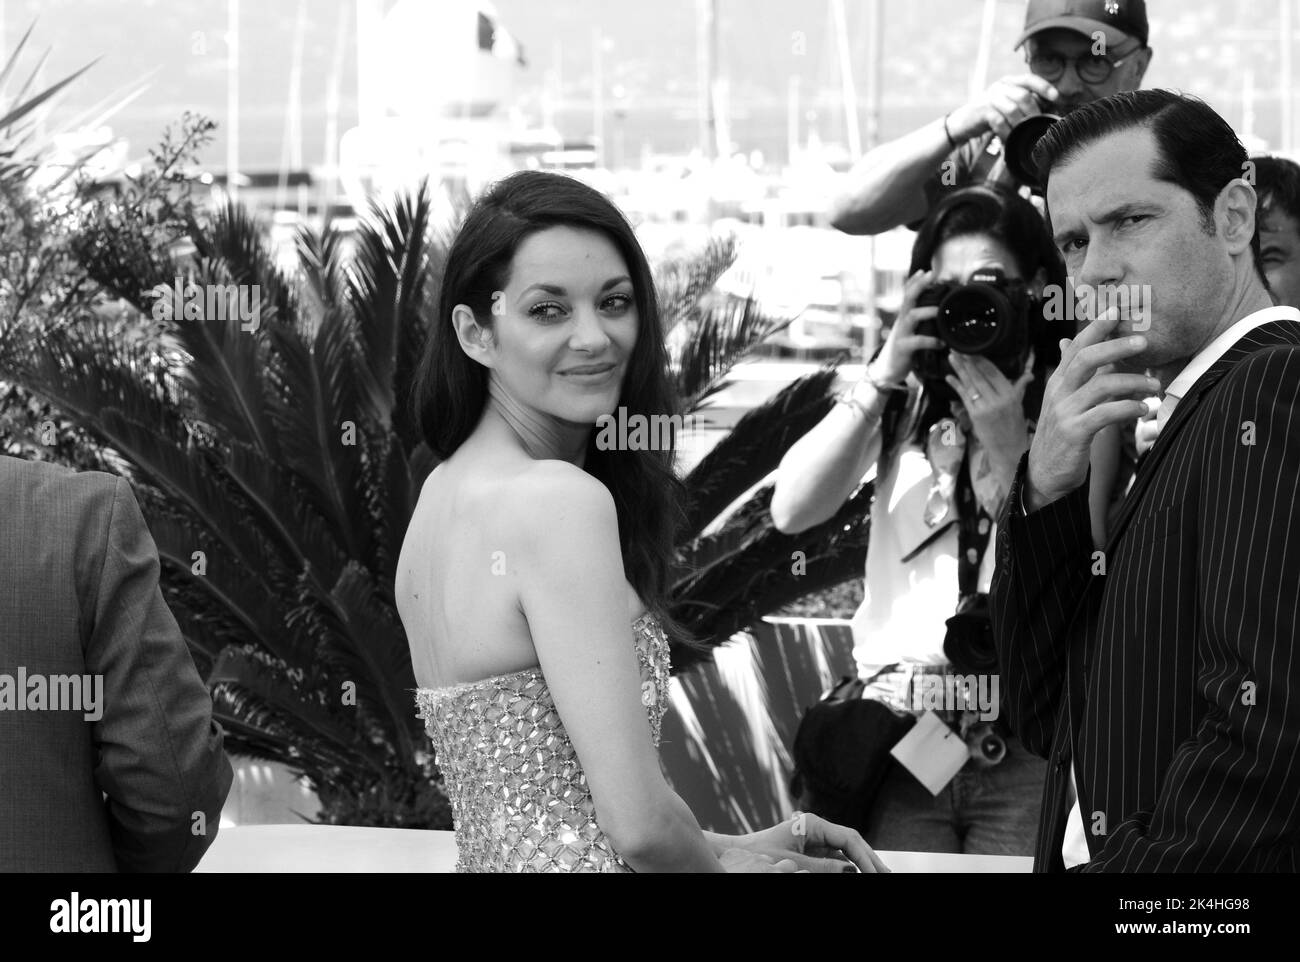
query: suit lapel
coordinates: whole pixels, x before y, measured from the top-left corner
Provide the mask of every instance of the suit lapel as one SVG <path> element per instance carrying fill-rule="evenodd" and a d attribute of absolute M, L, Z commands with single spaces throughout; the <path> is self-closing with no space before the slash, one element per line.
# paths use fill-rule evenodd
<path fill-rule="evenodd" d="M 1231 346 L 1222 357 L 1200 376 L 1176 406 L 1172 415 L 1139 467 L 1133 486 L 1122 504 L 1105 548 L 1105 556 L 1111 556 L 1159 466 L 1171 446 L 1173 438 L 1191 417 L 1199 403 L 1212 387 L 1228 373 L 1234 365 L 1258 350 L 1279 344 L 1300 345 L 1300 324 L 1286 319 L 1262 324 L 1249 331 Z"/>

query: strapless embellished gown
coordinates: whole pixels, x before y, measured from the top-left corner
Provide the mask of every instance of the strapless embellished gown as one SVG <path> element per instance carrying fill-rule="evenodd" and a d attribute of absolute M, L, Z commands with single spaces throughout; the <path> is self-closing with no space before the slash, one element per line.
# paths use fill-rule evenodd
<path fill-rule="evenodd" d="M 539 667 L 462 684 L 416 691 L 417 712 L 435 749 L 438 766 L 443 773 L 454 816 L 459 872 L 632 872 L 600 828 L 587 781 Z M 648 714 L 654 744 L 657 749 L 669 693 L 669 645 L 660 624 L 648 613 L 631 626 L 642 677 L 642 703 Z"/>

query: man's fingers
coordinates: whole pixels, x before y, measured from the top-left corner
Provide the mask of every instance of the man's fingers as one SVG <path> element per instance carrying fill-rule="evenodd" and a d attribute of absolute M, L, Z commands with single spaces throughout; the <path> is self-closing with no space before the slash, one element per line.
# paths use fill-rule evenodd
<path fill-rule="evenodd" d="M 1005 141 L 1019 117 L 1019 113 L 1011 102 L 1005 98 L 989 104 L 987 115 L 990 127 L 999 138 Z"/>
<path fill-rule="evenodd" d="M 1065 369 L 1077 354 L 1086 347 L 1105 341 L 1115 329 L 1119 322 L 1119 311 L 1112 307 L 1086 325 L 1073 339 L 1062 342 L 1062 358 L 1060 366 Z"/>
<path fill-rule="evenodd" d="M 1040 113 L 1037 97 L 1033 91 L 1019 85 L 1008 85 L 1007 90 L 1008 99 L 1014 106 L 1017 122 L 1026 118 Z"/>
<path fill-rule="evenodd" d="M 775 862 L 773 867 L 775 871 L 783 873 L 796 873 L 799 867 L 792 858 L 785 858 Z"/>
<path fill-rule="evenodd" d="M 1146 375 L 1110 373 L 1097 375 L 1081 389 L 1078 396 L 1085 410 L 1107 401 L 1129 398 L 1145 399 L 1151 395 L 1153 390 L 1151 383 Z"/>
<path fill-rule="evenodd" d="M 1066 389 L 1072 391 L 1079 388 L 1097 375 L 1100 369 L 1141 353 L 1148 345 L 1143 335 L 1132 335 L 1118 339 L 1089 344 L 1071 352 L 1069 363 L 1063 362 L 1062 382 Z M 1082 334 L 1073 342 L 1076 347 Z"/>
<path fill-rule="evenodd" d="M 1032 73 L 1027 73 L 1008 78 L 1008 80 L 1031 91 L 1038 96 L 1049 101 L 1056 101 L 1059 96 L 1057 89 L 1048 81 Z"/>
<path fill-rule="evenodd" d="M 1123 400 L 1104 403 L 1092 408 L 1082 416 L 1082 424 L 1090 436 L 1095 436 L 1099 431 L 1112 424 L 1119 424 L 1137 420 L 1147 411 L 1147 404 L 1141 400 Z"/>

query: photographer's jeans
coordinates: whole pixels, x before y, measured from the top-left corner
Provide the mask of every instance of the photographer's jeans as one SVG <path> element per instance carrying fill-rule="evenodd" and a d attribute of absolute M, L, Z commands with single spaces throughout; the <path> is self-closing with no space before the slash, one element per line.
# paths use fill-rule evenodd
<path fill-rule="evenodd" d="M 936 797 L 897 762 L 892 762 L 868 817 L 865 838 L 877 850 L 1033 856 L 1047 762 L 1027 752 L 1015 736 L 1006 739 L 1007 753 L 999 764 L 984 768 L 969 761 Z"/>

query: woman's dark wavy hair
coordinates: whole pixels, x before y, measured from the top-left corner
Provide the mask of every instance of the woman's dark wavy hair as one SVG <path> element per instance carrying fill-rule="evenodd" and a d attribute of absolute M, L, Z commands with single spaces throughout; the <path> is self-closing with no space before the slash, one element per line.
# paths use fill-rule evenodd
<path fill-rule="evenodd" d="M 413 380 L 411 403 L 427 444 L 441 460 L 450 457 L 471 434 L 482 415 L 488 396 L 488 371 L 462 350 L 452 323 L 452 308 L 461 303 L 471 307 L 479 324 L 491 330 L 493 295 L 507 286 L 514 256 L 526 238 L 556 225 L 595 231 L 610 239 L 621 255 L 631 277 L 638 316 L 638 333 L 618 402 L 631 415 L 673 415 L 678 410 L 669 375 L 668 358 L 651 269 L 629 223 L 613 203 L 598 191 L 573 178 L 560 174 L 526 171 L 510 175 L 490 187 L 471 208 L 452 245 L 446 261 L 435 318 Z M 682 485 L 673 472 L 673 450 L 599 450 L 594 427 L 585 457 L 585 469 L 608 487 L 616 505 L 623 562 L 628 579 L 650 609 L 667 622 L 666 601 L 677 526 L 682 518 Z"/>
<path fill-rule="evenodd" d="M 914 244 L 908 274 L 929 269 L 940 246 L 952 238 L 974 235 L 988 236 L 1000 242 L 1012 255 L 1023 279 L 1029 283 L 1042 271 L 1045 285 L 1057 285 L 1061 293 L 1066 291 L 1065 268 L 1042 216 L 1029 201 L 998 186 L 991 184 L 963 188 L 952 192 L 926 216 Z M 914 401 L 914 419 L 908 417 L 908 397 L 900 392 L 892 395 L 882 416 L 882 458 L 891 457 L 906 438 L 901 436 L 909 420 L 913 425 L 907 436 L 923 447 L 930 427 L 943 417 L 950 415 L 949 402 L 922 389 L 919 400 Z M 1073 329 L 1057 321 L 1040 316 L 1041 323 L 1034 341 L 1035 356 L 1034 377 L 1026 389 L 1024 403 L 1025 417 L 1037 420 L 1048 370 L 1059 361 L 1059 338 L 1073 336 Z"/>

